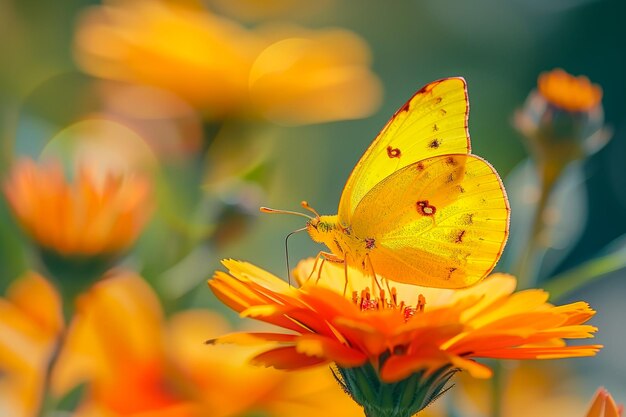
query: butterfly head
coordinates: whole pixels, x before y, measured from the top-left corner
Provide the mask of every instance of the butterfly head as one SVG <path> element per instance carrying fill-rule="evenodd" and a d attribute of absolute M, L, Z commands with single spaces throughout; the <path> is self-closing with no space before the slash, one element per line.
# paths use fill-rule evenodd
<path fill-rule="evenodd" d="M 326 243 L 333 240 L 334 233 L 336 228 L 336 216 L 319 216 L 307 221 L 306 228 L 312 240 L 319 243 Z"/>
<path fill-rule="evenodd" d="M 306 224 L 306 228 L 312 240 L 319 243 L 326 243 L 329 239 L 333 240 L 331 236 L 334 228 L 335 223 L 332 218 L 337 216 L 322 216 L 305 201 L 301 201 L 301 206 L 305 209 L 313 213 L 316 216 L 309 219 Z"/>
<path fill-rule="evenodd" d="M 305 209 L 313 213 L 314 217 L 307 214 L 284 210 L 278 210 L 265 207 L 261 207 L 261 212 L 268 213 L 276 213 L 297 215 L 308 219 L 305 228 L 313 241 L 325 244 L 330 247 L 332 247 L 338 227 L 337 216 L 321 216 L 316 210 L 309 206 L 306 201 L 302 201 L 301 206 Z"/>

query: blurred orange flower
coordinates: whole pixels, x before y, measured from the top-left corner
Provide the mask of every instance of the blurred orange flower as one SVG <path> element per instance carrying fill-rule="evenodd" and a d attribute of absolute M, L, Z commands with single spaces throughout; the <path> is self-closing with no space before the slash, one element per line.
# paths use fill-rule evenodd
<path fill-rule="evenodd" d="M 87 167 L 82 167 L 77 173 L 73 184 L 67 181 L 59 164 L 37 164 L 27 158 L 16 163 L 4 185 L 4 192 L 11 207 L 19 222 L 33 240 L 43 247 L 65 256 L 91 256 L 103 254 L 115 254 L 127 248 L 135 241 L 151 213 L 151 184 L 143 177 L 126 175 L 126 176 L 95 172 Z"/>
<path fill-rule="evenodd" d="M 582 417 L 581 410 L 585 410 L 586 400 L 582 399 L 576 394 L 580 389 L 580 381 L 566 363 L 551 361 L 507 361 L 502 364 L 497 394 L 494 390 L 494 384 L 489 380 L 477 380 L 463 374 L 457 379 L 452 401 L 456 409 L 463 410 L 463 415 L 493 415 L 494 395 L 498 395 L 502 416 L 511 417 L 578 416 Z"/>
<path fill-rule="evenodd" d="M 605 388 L 600 388 L 596 393 L 589 410 L 586 415 L 586 417 L 621 417 L 623 410 L 623 406 L 617 406 L 609 392 Z"/>
<path fill-rule="evenodd" d="M 153 85 L 175 92 L 196 106 L 218 116 L 228 113 L 239 107 L 246 98 L 249 68 L 260 45 L 244 28 L 233 22 L 201 10 L 172 2 L 139 0 L 130 2 L 109 1 L 107 5 L 89 8 L 79 21 L 76 36 L 76 60 L 87 72 L 102 77 Z"/>
<path fill-rule="evenodd" d="M 355 34 L 346 30 L 330 29 L 313 31 L 296 28 L 275 27 L 265 29 L 264 36 L 275 40 L 259 54 L 252 66 L 249 80 L 251 105 L 266 118 L 279 123 L 300 124 L 325 122 L 340 119 L 351 119 L 364 117 L 372 113 L 380 103 L 382 89 L 376 76 L 370 71 L 371 57 L 367 44 Z"/>
<path fill-rule="evenodd" d="M 44 278 L 33 272 L 29 272 L 14 282 L 9 288 L 5 299 L 0 299 L 0 416 L 29 417 L 38 415 L 46 379 L 48 364 L 56 348 L 58 338 L 63 328 L 63 321 L 60 298 L 56 291 Z"/>
<path fill-rule="evenodd" d="M 295 369 L 333 361 L 340 367 L 350 368 L 370 363 L 385 382 L 399 381 L 422 369 L 430 373 L 449 365 L 468 371 L 473 377 L 486 378 L 491 377 L 491 370 L 473 358 L 546 359 L 595 355 L 601 345 L 565 346 L 564 339 L 590 338 L 597 329 L 584 323 L 596 313 L 585 303 L 579 302 L 557 307 L 547 303 L 548 294 L 541 290 L 529 290 L 513 293 L 517 281 L 511 275 L 495 274 L 476 286 L 459 290 L 437 289 L 398 284 L 389 293 L 382 289 L 374 293 L 367 287 L 372 281 L 355 270 L 350 270 L 349 294 L 342 296 L 344 281 L 343 266 L 325 264 L 318 281 L 306 280 L 312 268 L 312 260 L 301 262 L 294 273 L 303 284 L 300 288 L 289 286 L 286 282 L 263 270 L 245 262 L 228 260 L 223 263 L 230 273 L 218 271 L 208 284 L 221 301 L 245 317 L 250 317 L 288 329 L 293 333 L 237 333 L 216 338 L 216 342 L 255 343 L 275 343 L 272 348 L 256 356 L 253 362 L 283 369 Z"/>
<path fill-rule="evenodd" d="M 247 364 L 251 350 L 221 346 L 208 346 L 203 343 L 207 335 L 216 336 L 227 329 L 224 319 L 217 314 L 199 310 L 178 312 L 165 323 L 158 299 L 148 284 L 136 275 L 125 272 L 116 272 L 98 283 L 78 300 L 77 313 L 70 327 L 64 348 L 61 352 L 53 376 L 53 384 L 55 395 L 62 395 L 81 382 L 87 382 L 87 393 L 79 407 L 76 417 L 93 416 L 119 417 L 123 416 L 162 417 L 200 416 L 221 417 L 241 416 L 251 412 L 267 412 L 276 417 L 313 416 L 330 409 L 348 417 L 358 415 L 358 409 L 341 391 L 326 369 L 289 373 L 253 367 Z"/>
<path fill-rule="evenodd" d="M 556 177 L 569 162 L 586 157 L 602 148 L 608 141 L 611 135 L 608 129 L 604 127 L 604 113 L 601 101 L 602 97 L 602 89 L 584 76 L 575 77 L 560 69 L 540 74 L 537 89 L 531 91 L 523 108 L 516 112 L 514 120 L 515 127 L 524 135 L 532 153 L 544 171 L 542 174 L 544 183 L 554 182 Z"/>
<path fill-rule="evenodd" d="M 538 81 L 538 91 L 547 101 L 556 106 L 568 111 L 576 112 L 588 111 L 600 104 L 602 97 L 602 88 L 596 84 L 592 84 L 588 78 L 584 76 L 574 76 L 561 69 L 556 69 L 551 71 L 540 74 Z"/>
<path fill-rule="evenodd" d="M 151 85 L 174 92 L 204 112 L 208 117 L 221 118 L 234 115 L 245 118 L 262 116 L 288 123 L 308 123 L 367 116 L 379 105 L 381 92 L 380 83 L 370 70 L 369 50 L 362 40 L 350 32 L 335 30 L 306 31 L 299 29 L 279 30 L 275 29 L 249 30 L 233 21 L 215 15 L 197 5 L 163 1 L 136 0 L 132 2 L 109 1 L 106 5 L 92 8 L 84 13 L 77 27 L 75 55 L 80 66 L 87 72 L 100 77 Z"/>

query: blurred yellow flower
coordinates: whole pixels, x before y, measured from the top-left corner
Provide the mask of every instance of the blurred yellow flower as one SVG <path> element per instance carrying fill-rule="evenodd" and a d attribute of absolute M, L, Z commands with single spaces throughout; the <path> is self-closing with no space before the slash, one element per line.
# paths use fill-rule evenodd
<path fill-rule="evenodd" d="M 63 328 L 63 321 L 60 297 L 52 286 L 44 278 L 33 272 L 29 272 L 14 282 L 9 288 L 5 299 L 0 298 L 0 415 L 15 417 L 32 417 L 38 415 L 46 379 L 48 364 L 56 348 L 58 338 Z"/>
<path fill-rule="evenodd" d="M 152 85 L 175 92 L 196 106 L 218 116 L 232 112 L 246 99 L 249 68 L 259 47 L 258 42 L 242 27 L 233 22 L 200 10 L 171 2 L 144 0 L 113 2 L 87 10 L 79 21 L 76 36 L 76 60 L 86 71 L 97 76 Z"/>
<path fill-rule="evenodd" d="M 495 393 L 492 381 L 484 380 L 477 380 L 468 376 L 461 374 L 453 394 L 453 403 L 456 409 L 463 410 L 465 415 L 493 415 L 494 395 L 498 395 L 501 409 L 501 415 L 508 417 L 582 416 L 581 412 L 586 406 L 586 401 L 578 397 L 576 393 L 580 389 L 579 382 L 576 378 L 574 373 L 562 363 L 542 361 L 533 361 L 515 362 L 510 361 L 502 363 L 498 392 Z"/>
<path fill-rule="evenodd" d="M 227 329 L 224 318 L 214 313 L 195 310 L 176 313 L 165 323 L 158 299 L 148 284 L 136 275 L 125 272 L 116 272 L 99 282 L 79 298 L 76 316 L 71 324 L 66 341 L 54 371 L 53 384 L 55 395 L 62 395 L 81 382 L 87 382 L 87 393 L 80 404 L 76 417 L 93 416 L 180 417 L 184 416 L 229 417 L 242 416 L 250 412 L 266 412 L 275 417 L 314 416 L 329 409 L 349 417 L 358 415 L 358 409 L 341 391 L 326 369 L 313 370 L 303 373 L 290 373 L 252 367 L 246 363 L 251 350 L 204 345 L 205 338 L 218 335 Z"/>
<path fill-rule="evenodd" d="M 313 31 L 295 28 L 265 28 L 265 36 L 276 40 L 259 54 L 251 68 L 250 77 L 250 98 L 253 108 L 266 118 L 279 123 L 301 124 L 325 122 L 340 119 L 351 119 L 364 117 L 372 113 L 380 103 L 382 89 L 377 78 L 370 70 L 371 58 L 369 49 L 364 41 L 355 34 L 346 30 L 332 29 Z"/>
<path fill-rule="evenodd" d="M 215 15 L 197 5 L 163 1 L 136 0 L 131 2 L 110 1 L 105 5 L 88 9 L 79 21 L 76 34 L 75 53 L 79 65 L 87 72 L 100 77 L 151 85 L 174 92 L 204 112 L 207 117 L 220 118 L 235 116 L 245 118 L 263 116 L 286 123 L 309 123 L 367 116 L 376 109 L 380 100 L 381 90 L 379 81 L 369 68 L 370 62 L 369 51 L 365 43 L 353 33 L 339 30 L 306 31 L 301 29 L 280 30 L 281 37 L 277 37 L 277 29 L 247 29 L 235 22 Z"/>
<path fill-rule="evenodd" d="M 127 248 L 135 241 L 151 213 L 151 183 L 144 177 L 95 172 L 87 167 L 79 169 L 72 184 L 67 181 L 60 165 L 54 163 L 38 164 L 28 159 L 22 159 L 16 163 L 3 187 L 7 199 L 18 221 L 32 239 L 42 247 L 53 251 L 64 256 L 80 256 L 113 255 Z"/>
<path fill-rule="evenodd" d="M 584 76 L 574 76 L 561 69 L 556 69 L 551 71 L 540 74 L 538 81 L 538 91 L 547 101 L 556 106 L 571 112 L 588 111 L 600 104 L 602 96 L 602 88 L 596 84 L 592 84 L 588 78 Z"/>
<path fill-rule="evenodd" d="M 609 392 L 605 388 L 600 388 L 596 393 L 588 412 L 587 411 L 586 417 L 621 417 L 623 410 L 623 406 L 617 406 Z"/>

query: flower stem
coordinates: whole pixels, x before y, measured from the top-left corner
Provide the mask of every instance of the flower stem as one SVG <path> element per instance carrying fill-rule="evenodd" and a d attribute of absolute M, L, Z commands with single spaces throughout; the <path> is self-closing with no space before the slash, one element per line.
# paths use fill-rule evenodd
<path fill-rule="evenodd" d="M 539 259 L 540 252 L 544 245 L 542 241 L 542 234 L 545 224 L 544 220 L 549 198 L 562 171 L 561 167 L 553 164 L 545 163 L 539 163 L 538 171 L 540 172 L 541 183 L 539 199 L 534 213 L 529 237 L 527 243 L 523 249 L 516 266 L 513 269 L 514 274 L 518 277 L 520 283 L 520 287 L 525 288 L 531 287 L 535 285 L 538 277 Z"/>
<path fill-rule="evenodd" d="M 45 373 L 43 383 L 41 387 L 41 391 L 42 399 L 38 416 L 41 417 L 45 417 L 49 415 L 49 413 L 55 410 L 58 402 L 50 393 L 50 389 L 52 380 L 52 375 L 58 358 L 65 339 L 66 330 L 65 329 L 61 331 L 51 352 L 49 361 Z"/>
<path fill-rule="evenodd" d="M 544 285 L 544 289 L 549 292 L 552 300 L 556 300 L 579 288 L 592 282 L 609 273 L 617 271 L 626 268 L 626 247 L 621 249 L 588 261 L 574 268 L 555 276 L 548 282 Z"/>
<path fill-rule="evenodd" d="M 501 361 L 496 361 L 493 367 L 493 376 L 491 380 L 491 417 L 503 417 L 503 412 L 502 407 L 504 391 L 505 375 L 506 369 L 502 365 Z"/>

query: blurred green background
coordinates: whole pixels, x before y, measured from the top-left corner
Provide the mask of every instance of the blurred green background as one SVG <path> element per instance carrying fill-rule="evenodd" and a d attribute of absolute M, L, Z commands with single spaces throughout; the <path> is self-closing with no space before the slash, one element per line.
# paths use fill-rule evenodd
<path fill-rule="evenodd" d="M 469 128 L 474 152 L 491 162 L 504 178 L 527 158 L 526 148 L 511 122 L 515 110 L 521 107 L 541 72 L 560 67 L 573 74 L 584 74 L 603 88 L 606 123 L 614 132 L 608 145 L 575 168 L 560 206 L 565 212 L 573 212 L 577 221 L 559 225 L 573 230 L 558 247 L 547 254 L 544 279 L 598 256 L 606 246 L 626 233 L 626 51 L 626 4 L 618 0 L 508 0 L 455 1 L 451 0 L 365 0 L 361 1 L 335 0 L 315 11 L 282 18 L 313 28 L 335 26 L 350 29 L 362 36 L 372 49 L 374 71 L 381 78 L 385 93 L 382 108 L 367 119 L 294 127 L 272 126 L 268 147 L 269 176 L 261 205 L 298 211 L 300 200 L 306 200 L 322 214 L 335 214 L 343 185 L 356 161 L 395 110 L 423 85 L 440 77 L 464 76 L 468 83 L 471 108 Z M 72 87 L 81 82 L 71 52 L 76 16 L 83 8 L 99 2 L 73 0 L 53 1 L 0 0 L 0 165 L 4 172 L 16 151 L 37 154 L 54 128 L 53 114 L 76 108 L 76 95 L 64 93 L 63 85 L 49 81 L 69 74 Z M 600 328 L 597 342 L 607 346 L 596 358 L 575 361 L 584 371 L 589 392 L 599 385 L 606 385 L 618 400 L 626 401 L 626 363 L 622 354 L 626 349 L 626 338 L 621 321 L 625 318 L 626 271 L 612 273 L 568 297 L 587 300 L 599 312 L 593 323 Z M 244 238 L 213 251 L 193 266 L 192 290 L 183 305 L 207 306 L 214 304 L 204 281 L 218 265 L 220 256 L 248 260 L 279 274 L 285 275 L 284 240 L 287 233 L 303 226 L 302 218 L 262 215 L 251 224 Z M 24 269 L 26 255 L 19 249 L 25 242 L 2 203 L 0 240 L 1 288 Z M 302 234 L 293 237 L 289 249 L 292 264 L 321 250 Z M 513 212 L 512 222 L 524 214 Z"/>

